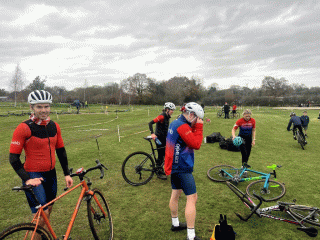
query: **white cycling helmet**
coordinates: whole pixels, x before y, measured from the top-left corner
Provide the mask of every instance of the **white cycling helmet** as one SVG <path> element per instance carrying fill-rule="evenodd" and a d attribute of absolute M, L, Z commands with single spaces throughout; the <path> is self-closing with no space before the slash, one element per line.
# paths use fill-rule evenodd
<path fill-rule="evenodd" d="M 31 104 L 51 103 L 50 104 L 52 103 L 52 96 L 48 91 L 42 90 L 36 90 L 32 92 L 31 92 L 28 97 L 28 103 Z"/>
<path fill-rule="evenodd" d="M 169 108 L 167 109 L 174 110 L 176 109 L 175 105 L 171 102 L 166 102 L 164 105 L 164 109 Z"/>
<path fill-rule="evenodd" d="M 185 105 L 185 111 L 192 113 L 193 113 L 198 117 L 201 119 L 205 118 L 204 117 L 204 111 L 202 107 L 198 104 L 194 102 L 190 102 Z"/>

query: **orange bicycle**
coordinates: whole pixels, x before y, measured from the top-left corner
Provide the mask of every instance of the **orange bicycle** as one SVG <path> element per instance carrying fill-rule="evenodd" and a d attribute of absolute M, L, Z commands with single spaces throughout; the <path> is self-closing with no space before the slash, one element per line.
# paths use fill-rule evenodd
<path fill-rule="evenodd" d="M 76 173 L 69 175 L 72 177 L 79 176 L 80 183 L 67 191 L 43 206 L 39 204 L 37 213 L 35 215 L 31 223 L 22 223 L 9 227 L 0 234 L 0 240 L 18 239 L 31 240 L 35 239 L 48 240 L 59 240 L 57 239 L 71 240 L 70 234 L 82 200 L 87 201 L 87 210 L 89 223 L 94 239 L 98 240 L 105 239 L 113 240 L 113 225 L 111 215 L 107 201 L 99 189 L 90 190 L 92 183 L 88 177 L 86 182 L 84 178 L 87 173 L 93 170 L 99 169 L 101 173 L 101 180 L 104 176 L 104 169 L 108 169 L 96 159 L 97 166 L 87 169 L 86 171 L 82 168 L 78 169 Z M 62 238 L 58 238 L 53 229 L 44 211 L 44 209 L 80 186 L 82 189 L 79 198 L 65 234 Z M 33 191 L 33 186 L 29 185 L 25 186 L 12 188 L 14 190 L 19 191 L 21 190 L 30 192 L 37 201 Z M 40 217 L 44 220 L 47 230 L 39 225 Z"/>

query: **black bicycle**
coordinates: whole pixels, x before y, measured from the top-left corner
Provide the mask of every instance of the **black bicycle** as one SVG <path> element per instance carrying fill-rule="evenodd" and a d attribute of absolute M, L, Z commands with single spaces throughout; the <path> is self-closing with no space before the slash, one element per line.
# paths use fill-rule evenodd
<path fill-rule="evenodd" d="M 151 136 L 147 136 L 149 137 L 142 137 L 149 142 L 151 147 L 152 152 L 149 154 L 145 152 L 141 151 L 135 152 L 127 156 L 122 165 L 122 175 L 125 181 L 130 184 L 134 186 L 138 186 L 143 185 L 147 183 L 151 180 L 155 173 L 157 174 L 163 172 L 163 166 L 156 166 L 156 157 L 155 152 L 164 147 L 159 148 L 155 148 L 153 145 Z"/>
<path fill-rule="evenodd" d="M 305 138 L 304 134 L 300 132 L 297 128 L 293 128 L 295 129 L 291 129 L 294 133 L 294 137 L 298 142 L 298 143 L 301 147 L 304 151 L 305 150 L 305 146 L 307 143 L 305 139 Z"/>
<path fill-rule="evenodd" d="M 249 215 L 243 218 L 239 213 L 235 213 L 241 220 L 246 221 L 254 214 L 261 218 L 262 217 L 270 218 L 276 220 L 278 220 L 297 225 L 300 225 L 297 229 L 304 232 L 311 237 L 316 237 L 318 232 L 316 228 L 312 227 L 308 227 L 304 224 L 307 223 L 319 227 L 320 227 L 319 216 L 320 211 L 319 208 L 315 207 L 300 205 L 296 205 L 294 199 L 293 203 L 282 202 L 278 202 L 277 205 L 264 208 L 260 208 L 262 202 L 266 202 L 264 198 L 254 193 L 255 197 L 259 200 L 259 204 L 255 204 L 249 196 L 243 192 L 230 182 L 226 182 L 227 185 L 238 197 L 251 211 Z M 285 217 L 279 216 L 280 212 L 286 215 Z"/>

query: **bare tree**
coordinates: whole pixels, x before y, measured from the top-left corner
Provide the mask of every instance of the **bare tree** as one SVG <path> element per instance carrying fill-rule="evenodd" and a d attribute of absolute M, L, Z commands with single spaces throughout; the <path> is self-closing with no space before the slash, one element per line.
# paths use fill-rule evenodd
<path fill-rule="evenodd" d="M 16 108 L 17 96 L 17 92 L 22 90 L 25 83 L 25 80 L 24 75 L 21 69 L 19 64 L 18 63 L 15 69 L 14 73 L 10 82 L 10 86 L 11 86 L 14 92 L 14 97 L 15 101 L 14 105 Z"/>

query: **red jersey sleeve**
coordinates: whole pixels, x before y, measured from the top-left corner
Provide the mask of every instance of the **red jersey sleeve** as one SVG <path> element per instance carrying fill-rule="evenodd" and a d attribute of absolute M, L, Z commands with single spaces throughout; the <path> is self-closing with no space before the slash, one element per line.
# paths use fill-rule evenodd
<path fill-rule="evenodd" d="M 22 151 L 24 147 L 24 145 L 27 140 L 27 139 L 31 137 L 31 131 L 29 127 L 24 123 L 20 123 L 16 129 L 15 130 L 13 134 L 12 140 L 10 146 L 10 153 L 17 154 L 21 154 Z"/>
<path fill-rule="evenodd" d="M 233 128 L 236 130 L 240 127 L 242 123 L 242 119 L 238 119 L 235 124 Z"/>
<path fill-rule="evenodd" d="M 154 123 L 161 122 L 165 121 L 164 120 L 164 116 L 162 115 L 160 115 L 154 119 L 153 120 Z"/>
<path fill-rule="evenodd" d="M 64 143 L 62 138 L 61 131 L 59 124 L 55 122 L 57 130 L 57 140 L 55 148 L 58 149 L 64 147 Z"/>
<path fill-rule="evenodd" d="M 199 123 L 196 123 L 194 127 L 192 129 L 188 124 L 184 124 L 180 126 L 177 130 L 177 131 L 182 139 L 186 144 L 189 148 L 196 149 L 196 150 L 200 149 L 202 143 L 203 135 L 203 124 Z"/>

